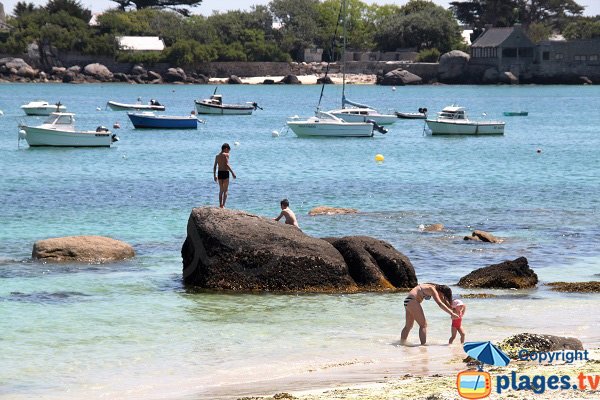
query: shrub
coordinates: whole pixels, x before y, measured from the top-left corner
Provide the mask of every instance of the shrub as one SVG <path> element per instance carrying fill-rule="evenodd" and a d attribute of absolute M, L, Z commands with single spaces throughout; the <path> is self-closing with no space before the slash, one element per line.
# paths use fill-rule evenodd
<path fill-rule="evenodd" d="M 421 62 L 437 62 L 439 59 L 440 55 L 440 51 L 436 48 L 431 48 L 433 49 L 424 49 L 419 52 L 417 56 L 416 61 Z"/>

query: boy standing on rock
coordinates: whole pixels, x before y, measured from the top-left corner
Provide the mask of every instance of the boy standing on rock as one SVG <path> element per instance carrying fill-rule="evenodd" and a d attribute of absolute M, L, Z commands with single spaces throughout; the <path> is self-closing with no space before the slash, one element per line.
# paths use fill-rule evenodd
<path fill-rule="evenodd" d="M 229 164 L 229 157 L 230 147 L 228 143 L 224 143 L 221 148 L 221 152 L 216 156 L 213 168 L 214 181 L 219 183 L 219 198 L 220 208 L 224 208 L 228 195 L 229 175 L 230 171 L 234 179 L 236 179 L 236 175 Z"/>

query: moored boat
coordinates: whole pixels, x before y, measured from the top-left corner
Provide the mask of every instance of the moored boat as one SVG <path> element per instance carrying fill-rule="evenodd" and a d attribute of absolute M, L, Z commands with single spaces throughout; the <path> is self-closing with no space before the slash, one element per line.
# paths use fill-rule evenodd
<path fill-rule="evenodd" d="M 316 115 L 305 120 L 291 120 L 287 122 L 287 126 L 299 137 L 372 137 L 376 128 L 382 133 L 387 133 L 385 129 L 372 122 L 347 122 L 327 112 L 317 112 Z"/>
<path fill-rule="evenodd" d="M 419 107 L 418 112 L 402 112 L 396 111 L 395 114 L 398 118 L 405 119 L 426 119 L 427 117 L 427 108 L 420 108 Z"/>
<path fill-rule="evenodd" d="M 432 135 L 504 135 L 505 122 L 501 121 L 485 120 L 472 120 L 468 118 L 464 107 L 452 106 L 448 106 L 441 111 L 435 119 L 426 119 L 426 123 L 430 130 Z"/>
<path fill-rule="evenodd" d="M 171 116 L 157 115 L 152 112 L 143 112 L 135 113 L 129 112 L 127 114 L 135 128 L 140 129 L 140 128 L 153 129 L 197 129 L 198 120 L 196 116 L 192 115 L 184 116 Z"/>
<path fill-rule="evenodd" d="M 44 116 L 49 115 L 54 112 L 66 112 L 66 107 L 59 102 L 55 104 L 52 104 L 46 101 L 42 100 L 36 100 L 21 106 L 21 108 L 27 115 Z"/>
<path fill-rule="evenodd" d="M 351 108 L 345 108 L 329 111 L 329 113 L 347 122 L 366 122 L 370 120 L 375 122 L 379 125 L 390 125 L 398 121 L 397 115 L 381 114 L 373 108 L 365 108 L 353 107 Z"/>
<path fill-rule="evenodd" d="M 141 103 L 138 98 L 138 103 L 122 103 L 114 101 L 108 101 L 106 105 L 115 111 L 123 111 L 132 110 L 145 111 L 143 110 L 150 111 L 165 111 L 165 106 L 160 104 L 157 100 L 151 99 L 149 103 L 145 104 Z"/>
<path fill-rule="evenodd" d="M 19 125 L 19 140 L 25 139 L 30 147 L 41 146 L 72 147 L 110 147 L 112 143 L 118 140 L 115 134 L 112 134 L 107 128 L 100 126 L 93 131 L 79 131 L 75 129 L 75 114 L 71 113 L 52 113 L 45 122 L 37 126 Z"/>
<path fill-rule="evenodd" d="M 200 114 L 227 115 L 251 115 L 253 111 L 260 108 L 256 102 L 249 102 L 238 104 L 227 104 L 223 103 L 222 95 L 218 94 L 213 94 L 209 99 L 195 100 L 196 111 Z"/>

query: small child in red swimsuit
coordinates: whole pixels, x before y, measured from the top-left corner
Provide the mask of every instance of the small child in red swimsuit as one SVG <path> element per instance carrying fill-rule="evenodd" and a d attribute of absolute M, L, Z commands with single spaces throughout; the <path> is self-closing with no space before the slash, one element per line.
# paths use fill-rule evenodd
<path fill-rule="evenodd" d="M 456 336 L 457 332 L 460 334 L 460 339 L 461 343 L 465 343 L 465 334 L 464 330 L 462 326 L 462 319 L 466 310 L 466 305 L 460 300 L 453 300 L 452 305 L 452 311 L 456 313 L 460 318 L 452 319 L 451 330 L 451 336 L 449 340 L 449 344 L 452 344 Z"/>

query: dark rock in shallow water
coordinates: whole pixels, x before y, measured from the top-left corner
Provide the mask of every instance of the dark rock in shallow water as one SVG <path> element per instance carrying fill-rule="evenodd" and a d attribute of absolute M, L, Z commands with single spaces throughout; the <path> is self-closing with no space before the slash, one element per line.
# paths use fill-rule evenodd
<path fill-rule="evenodd" d="M 583 350 L 583 344 L 579 339 L 571 337 L 563 337 L 551 335 L 524 333 L 520 333 L 504 339 L 498 346 L 512 359 L 518 359 L 520 350 L 526 350 L 529 352 L 550 352 L 566 350 Z"/>
<path fill-rule="evenodd" d="M 420 84 L 423 82 L 422 78 L 408 71 L 399 68 L 385 74 L 383 77 L 379 76 L 377 78 L 377 84 L 382 85 L 398 86 Z"/>
<path fill-rule="evenodd" d="M 332 78 L 328 76 L 324 76 L 317 79 L 317 84 L 333 84 Z"/>
<path fill-rule="evenodd" d="M 249 291 L 298 291 L 321 292 L 352 292 L 357 290 L 357 286 L 350 277 L 347 267 L 341 254 L 330 244 L 323 240 L 306 235 L 297 228 L 240 211 L 207 207 L 193 209 L 188 221 L 187 236 L 182 248 L 183 268 L 183 277 L 186 284 L 198 286 L 204 288 Z"/>
<path fill-rule="evenodd" d="M 375 290 L 403 288 L 412 288 L 418 284 L 414 269 L 409 259 L 388 243 L 384 241 L 365 236 L 349 236 L 340 238 L 324 238 L 330 243 L 341 253 L 347 265 L 351 276 L 361 289 Z"/>
<path fill-rule="evenodd" d="M 103 263 L 121 260 L 134 257 L 135 253 L 132 247 L 128 244 L 111 238 L 98 236 L 73 236 L 69 237 L 53 238 L 38 241 L 33 245 L 32 258 L 44 261 L 59 262 L 72 262 Z"/>
<path fill-rule="evenodd" d="M 548 283 L 547 285 L 552 287 L 552 290 L 556 291 L 565 292 L 591 293 L 596 293 L 600 292 L 600 281 L 590 281 L 588 282 L 556 282 Z"/>
<path fill-rule="evenodd" d="M 232 75 L 228 78 L 227 83 L 230 84 L 243 84 L 242 79 L 235 75 Z"/>
<path fill-rule="evenodd" d="M 535 287 L 538 282 L 538 277 L 529 266 L 526 257 L 521 257 L 512 261 L 508 261 L 475 270 L 460 279 L 458 285 L 462 287 L 471 288 L 528 288 Z"/>

